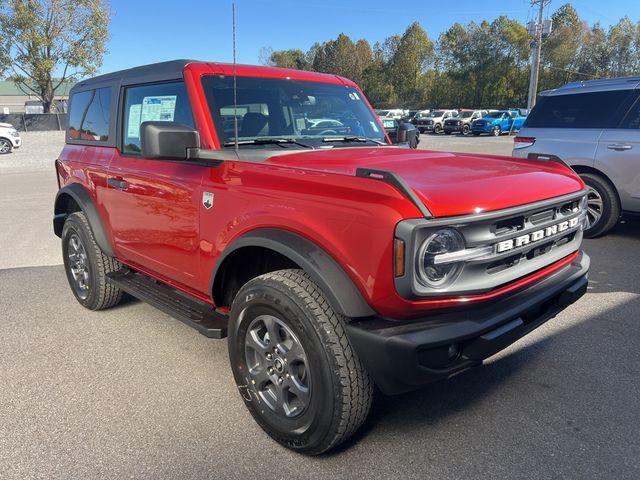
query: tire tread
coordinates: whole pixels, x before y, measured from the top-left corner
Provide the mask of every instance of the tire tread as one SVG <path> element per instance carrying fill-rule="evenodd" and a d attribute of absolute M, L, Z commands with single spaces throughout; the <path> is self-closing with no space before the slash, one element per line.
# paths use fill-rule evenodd
<path fill-rule="evenodd" d="M 117 271 L 122 269 L 122 264 L 114 258 L 104 254 L 96 242 L 89 222 L 84 212 L 75 212 L 68 217 L 67 221 L 73 221 L 80 225 L 89 240 L 89 244 L 84 247 L 91 250 L 95 258 L 96 276 L 98 281 L 95 287 L 95 300 L 89 305 L 84 305 L 91 310 L 100 310 L 109 308 L 115 306 L 122 300 L 123 291 L 107 280 L 107 274 Z"/>
<path fill-rule="evenodd" d="M 337 365 L 340 388 L 336 389 L 337 398 L 332 431 L 325 438 L 323 443 L 307 453 L 319 454 L 337 446 L 351 436 L 364 422 L 369 413 L 373 396 L 373 383 L 349 341 L 344 327 L 346 318 L 336 313 L 332 308 L 322 292 L 308 274 L 302 270 L 290 269 L 267 273 L 249 282 L 274 282 L 282 285 L 304 303 L 317 322 L 316 329 L 330 354 L 334 356 Z"/>

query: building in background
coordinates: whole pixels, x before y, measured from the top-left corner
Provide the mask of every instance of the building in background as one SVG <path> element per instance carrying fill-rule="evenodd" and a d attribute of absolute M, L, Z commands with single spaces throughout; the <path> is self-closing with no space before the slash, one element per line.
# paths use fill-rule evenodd
<path fill-rule="evenodd" d="M 23 113 L 43 113 L 43 108 L 42 103 L 36 95 L 26 93 L 12 81 L 0 81 L 0 114 Z M 69 92 L 74 84 L 73 82 L 65 82 L 57 89 L 51 109 L 51 113 L 66 113 Z"/>

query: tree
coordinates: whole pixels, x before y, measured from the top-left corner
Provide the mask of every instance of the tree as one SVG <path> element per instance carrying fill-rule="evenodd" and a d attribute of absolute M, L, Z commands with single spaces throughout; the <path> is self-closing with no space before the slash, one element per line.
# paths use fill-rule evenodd
<path fill-rule="evenodd" d="M 0 36 L 3 40 L 1 59 L 3 55 L 10 59 L 9 78 L 17 83 L 24 91 L 33 93 L 42 101 L 45 113 L 50 111 L 56 89 L 66 81 L 94 75 L 102 63 L 108 37 L 108 25 L 110 18 L 110 12 L 104 0 L 0 0 Z"/>
<path fill-rule="evenodd" d="M 418 107 L 424 98 L 421 79 L 433 55 L 433 44 L 425 31 L 418 22 L 414 22 L 406 30 L 397 43 L 397 47 L 391 58 L 392 82 L 401 101 L 401 107 Z"/>
<path fill-rule="evenodd" d="M 276 51 L 271 52 L 268 64 L 272 66 L 276 66 L 281 68 L 285 68 L 303 70 L 307 70 L 309 67 L 309 63 L 304 52 L 299 49 L 292 49 L 288 50 Z"/>

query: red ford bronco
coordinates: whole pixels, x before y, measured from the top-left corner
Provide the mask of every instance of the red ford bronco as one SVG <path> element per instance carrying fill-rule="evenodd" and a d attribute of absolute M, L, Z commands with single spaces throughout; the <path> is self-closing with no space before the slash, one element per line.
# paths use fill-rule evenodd
<path fill-rule="evenodd" d="M 61 238 L 65 270 L 74 296 L 87 309 L 98 310 L 116 305 L 126 291 L 215 339 L 228 336 L 230 363 L 241 396 L 258 424 L 279 443 L 303 453 L 318 454 L 338 445 L 356 431 L 369 413 L 374 383 L 385 394 L 404 392 L 472 368 L 551 318 L 586 292 L 589 258 L 580 250 L 585 213 L 585 185 L 561 162 L 435 152 L 391 146 L 385 130 L 358 86 L 343 77 L 301 71 L 189 61 L 172 61 L 108 74 L 78 83 L 71 92 L 66 144 L 55 165 L 60 188 L 55 201 L 54 232 Z M 400 130 L 399 141 L 406 141 L 407 132 Z"/>

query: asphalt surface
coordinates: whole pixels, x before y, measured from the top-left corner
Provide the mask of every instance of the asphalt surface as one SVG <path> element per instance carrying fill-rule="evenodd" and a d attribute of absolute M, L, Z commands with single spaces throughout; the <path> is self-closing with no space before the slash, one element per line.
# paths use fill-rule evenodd
<path fill-rule="evenodd" d="M 489 360 L 484 366 L 419 391 L 396 397 L 377 396 L 371 415 L 360 434 L 336 451 L 315 459 L 295 454 L 272 442 L 253 421 L 240 398 L 229 370 L 226 342 L 210 340 L 150 306 L 132 299 L 109 311 L 89 312 L 78 305 L 71 294 L 61 265 L 58 240 L 51 233 L 51 204 L 56 188 L 51 165 L 54 157 L 15 165 L 17 157 L 0 158 L 0 386 L 0 479 L 167 478 L 171 479 L 426 478 L 570 478 L 640 479 L 640 273 L 635 265 L 640 245 L 640 221 L 626 221 L 605 238 L 584 242 L 592 261 L 589 291 L 583 299 L 522 340 Z M 509 154 L 509 138 L 455 139 L 427 136 L 421 147 Z M 54 149 L 63 137 L 52 134 L 25 138 L 24 155 L 40 156 L 45 149 L 33 147 L 44 138 Z"/>

